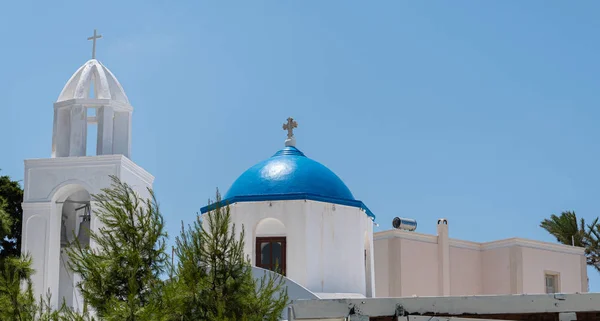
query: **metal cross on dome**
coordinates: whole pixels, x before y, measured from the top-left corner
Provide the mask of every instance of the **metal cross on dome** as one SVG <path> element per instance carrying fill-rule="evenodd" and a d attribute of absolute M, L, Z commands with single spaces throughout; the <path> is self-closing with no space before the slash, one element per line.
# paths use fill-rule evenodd
<path fill-rule="evenodd" d="M 293 129 L 296 128 L 297 128 L 297 122 L 291 117 L 290 116 L 287 120 L 287 121 L 288 122 L 283 124 L 283 129 L 288 131 L 287 136 L 288 139 L 290 139 L 294 136 L 293 133 Z"/>
<path fill-rule="evenodd" d="M 87 38 L 87 40 L 91 40 L 93 41 L 92 58 L 93 59 L 95 59 L 96 45 L 96 39 L 102 38 L 102 35 L 98 35 L 96 29 L 94 29 L 94 35 L 90 37 Z"/>

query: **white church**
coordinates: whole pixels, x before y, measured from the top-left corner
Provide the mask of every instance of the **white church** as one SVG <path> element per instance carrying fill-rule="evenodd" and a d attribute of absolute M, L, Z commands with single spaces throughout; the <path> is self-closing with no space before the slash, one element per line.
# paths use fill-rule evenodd
<path fill-rule="evenodd" d="M 416 220 L 398 218 L 393 222 L 378 222 L 391 229 L 375 233 L 376 216 L 363 201 L 356 199 L 351 190 L 333 171 L 302 152 L 293 131 L 299 124 L 290 117 L 283 125 L 288 137 L 279 149 L 274 146 L 273 154 L 242 173 L 223 196 L 222 204 L 229 204 L 233 223 L 246 229 L 245 252 L 251 259 L 255 275 L 260 276 L 267 271 L 284 275 L 292 303 L 289 318 L 315 320 L 328 318 L 344 320 L 340 315 L 352 304 L 366 304 L 363 310 L 374 316 L 387 304 L 399 304 L 377 298 L 400 298 L 429 297 L 452 300 L 459 296 L 488 297 L 525 294 L 542 295 L 561 293 L 586 293 L 588 288 L 585 256 L 582 248 L 515 238 L 484 243 L 449 238 L 449 219 L 437 220 L 438 235 L 421 234 L 416 231 Z M 69 271 L 65 247 L 70 246 L 74 237 L 94 247 L 85 230 L 97 231 L 99 222 L 94 214 L 95 205 L 90 196 L 111 185 L 109 175 L 115 175 L 146 197 L 146 187 L 152 188 L 154 177 L 130 158 L 133 108 L 123 88 L 113 73 L 95 58 L 95 42 L 100 36 L 94 32 L 94 57 L 82 65 L 67 81 L 55 102 L 51 154 L 49 158 L 25 160 L 22 251 L 32 256 L 35 273 L 32 279 L 36 296 L 52 293 L 52 305 L 64 301 L 76 310 L 82 307 L 83 300 L 76 288 L 78 277 Z M 87 129 L 90 124 L 96 124 L 98 131 L 95 155 L 86 155 Z M 600 311 L 600 298 L 592 295 L 592 301 L 575 298 L 575 306 L 568 310 L 587 309 L 589 302 L 596 303 Z M 421 300 L 422 304 L 438 308 L 451 303 Z M 214 208 L 213 204 L 200 210 L 203 216 Z M 323 315 L 316 315 L 310 304 L 319 308 Z M 344 304 L 322 305 L 346 300 Z M 410 303 L 419 308 L 421 303 Z"/>

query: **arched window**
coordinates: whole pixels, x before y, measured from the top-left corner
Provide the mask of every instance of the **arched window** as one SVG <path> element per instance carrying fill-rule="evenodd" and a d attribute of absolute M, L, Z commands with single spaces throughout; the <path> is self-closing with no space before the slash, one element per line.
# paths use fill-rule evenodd
<path fill-rule="evenodd" d="M 287 248 L 286 229 L 284 225 L 280 220 L 273 218 L 263 218 L 255 227 L 254 233 L 255 239 L 255 249 L 254 253 L 255 261 L 255 266 L 274 271 L 283 275 L 286 275 L 286 250 Z"/>
<path fill-rule="evenodd" d="M 273 271 L 281 274 L 286 275 L 286 237 L 256 237 L 256 266 Z"/>

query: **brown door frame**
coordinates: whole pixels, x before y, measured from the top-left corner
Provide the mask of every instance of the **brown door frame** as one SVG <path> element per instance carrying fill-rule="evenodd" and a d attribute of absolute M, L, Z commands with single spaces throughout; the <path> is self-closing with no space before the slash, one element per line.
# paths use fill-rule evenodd
<path fill-rule="evenodd" d="M 275 242 L 280 242 L 282 245 L 282 255 L 281 274 L 285 276 L 286 274 L 287 249 L 286 236 L 274 236 L 272 237 L 256 237 L 255 242 L 255 264 L 257 267 L 261 267 L 261 246 L 260 248 L 261 243 L 268 242 L 270 243 Z M 270 267 L 275 268 L 273 263 L 271 260 Z M 271 258 L 272 261 L 272 255 Z"/>

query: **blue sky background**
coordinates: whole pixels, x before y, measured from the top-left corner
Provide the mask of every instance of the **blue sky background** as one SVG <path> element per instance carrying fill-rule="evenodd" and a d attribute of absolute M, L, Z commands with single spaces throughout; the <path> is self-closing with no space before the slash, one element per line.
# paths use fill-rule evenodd
<path fill-rule="evenodd" d="M 376 215 L 380 230 L 390 229 L 393 216 L 417 218 L 420 232 L 435 233 L 436 218 L 445 217 L 449 219 L 451 237 L 475 241 L 520 237 L 553 242 L 553 238 L 537 225 L 550 214 L 572 209 L 588 220 L 600 215 L 600 114 L 598 103 L 600 84 L 600 2 L 594 1 L 275 1 L 19 1 L 3 2 L 0 12 L 0 136 L 4 138 L 0 156 L 1 173 L 23 179 L 23 159 L 50 157 L 53 104 L 70 75 L 91 56 L 91 42 L 86 41 L 96 27 L 103 36 L 98 42 L 97 57 L 118 77 L 134 107 L 132 159 L 156 176 L 155 187 L 173 240 L 182 221 L 189 223 L 218 187 L 224 192 L 245 169 L 278 151 L 286 137 L 281 124 L 291 115 L 298 120 L 297 145 L 303 152 L 333 169 Z M 600 291 L 600 274 L 590 269 L 590 290 Z"/>

